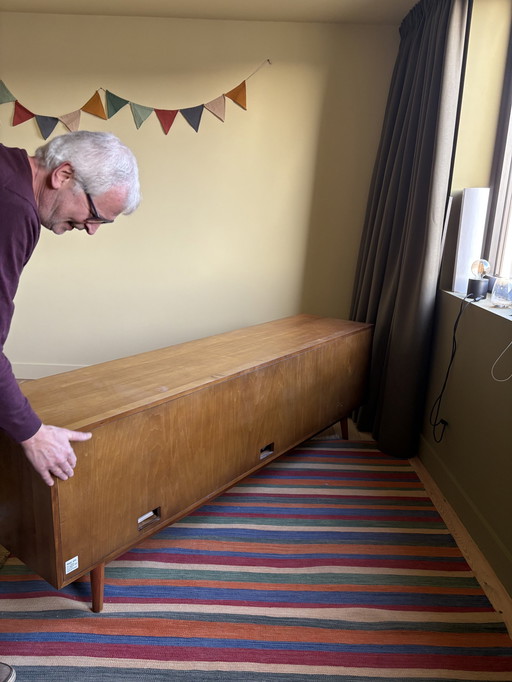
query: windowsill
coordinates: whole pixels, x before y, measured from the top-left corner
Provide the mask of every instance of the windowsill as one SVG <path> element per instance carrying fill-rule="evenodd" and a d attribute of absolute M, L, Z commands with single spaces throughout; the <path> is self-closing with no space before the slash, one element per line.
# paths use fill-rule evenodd
<path fill-rule="evenodd" d="M 495 307 L 491 302 L 491 298 L 489 293 L 485 299 L 472 303 L 472 305 L 487 311 L 492 314 L 508 319 L 510 321 L 512 321 L 512 308 L 501 308 Z M 449 291 L 444 292 L 460 299 L 461 300 L 465 298 L 465 295 L 460 293 Z M 470 299 L 466 299 L 469 301 Z"/>

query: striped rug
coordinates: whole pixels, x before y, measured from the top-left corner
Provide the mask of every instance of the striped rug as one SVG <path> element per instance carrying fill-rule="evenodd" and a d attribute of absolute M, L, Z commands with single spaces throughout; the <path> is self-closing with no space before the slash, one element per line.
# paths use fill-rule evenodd
<path fill-rule="evenodd" d="M 58 592 L 11 557 L 0 571 L 0 659 L 16 667 L 19 682 L 175 681 L 180 682 L 305 682 L 337 680 L 348 682 L 512 681 L 512 642 L 499 615 L 492 608 L 408 461 L 386 458 L 369 443 L 314 439 L 285 455 L 212 502 L 111 563 L 106 570 L 106 605 L 102 615 L 89 611 L 89 583 L 80 581 Z"/>

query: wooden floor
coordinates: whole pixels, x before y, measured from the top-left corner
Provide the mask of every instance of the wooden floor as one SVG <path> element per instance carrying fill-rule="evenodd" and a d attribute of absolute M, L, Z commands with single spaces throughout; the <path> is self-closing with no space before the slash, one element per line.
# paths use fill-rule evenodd
<path fill-rule="evenodd" d="M 446 525 L 476 577 L 489 600 L 497 612 L 501 613 L 510 635 L 512 639 L 512 599 L 487 560 L 475 542 L 418 457 L 414 457 L 409 460 Z"/>

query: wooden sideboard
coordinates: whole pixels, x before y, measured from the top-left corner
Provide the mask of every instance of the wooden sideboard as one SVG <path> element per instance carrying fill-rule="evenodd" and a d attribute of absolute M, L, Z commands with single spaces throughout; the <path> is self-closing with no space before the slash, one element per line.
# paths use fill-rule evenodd
<path fill-rule="evenodd" d="M 362 401 L 369 361 L 372 332 L 370 325 L 308 315 L 298 315 L 21 384 L 24 392 L 45 423 L 93 432 L 93 439 L 73 445 L 78 459 L 74 477 L 66 481 L 56 480 L 53 487 L 46 486 L 27 461 L 20 447 L 0 431 L 0 543 L 58 590 L 90 571 L 94 611 L 102 611 L 104 565 L 154 532 L 180 518 L 279 455 L 346 416 Z"/>

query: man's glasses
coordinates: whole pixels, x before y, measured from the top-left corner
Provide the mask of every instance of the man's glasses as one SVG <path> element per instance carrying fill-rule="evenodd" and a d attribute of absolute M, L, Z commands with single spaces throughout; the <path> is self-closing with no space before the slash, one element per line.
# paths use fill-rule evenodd
<path fill-rule="evenodd" d="M 91 224 L 107 224 L 112 223 L 115 221 L 107 219 L 103 217 L 99 214 L 89 193 L 84 192 L 88 202 L 89 208 L 92 217 L 83 222 Z"/>

